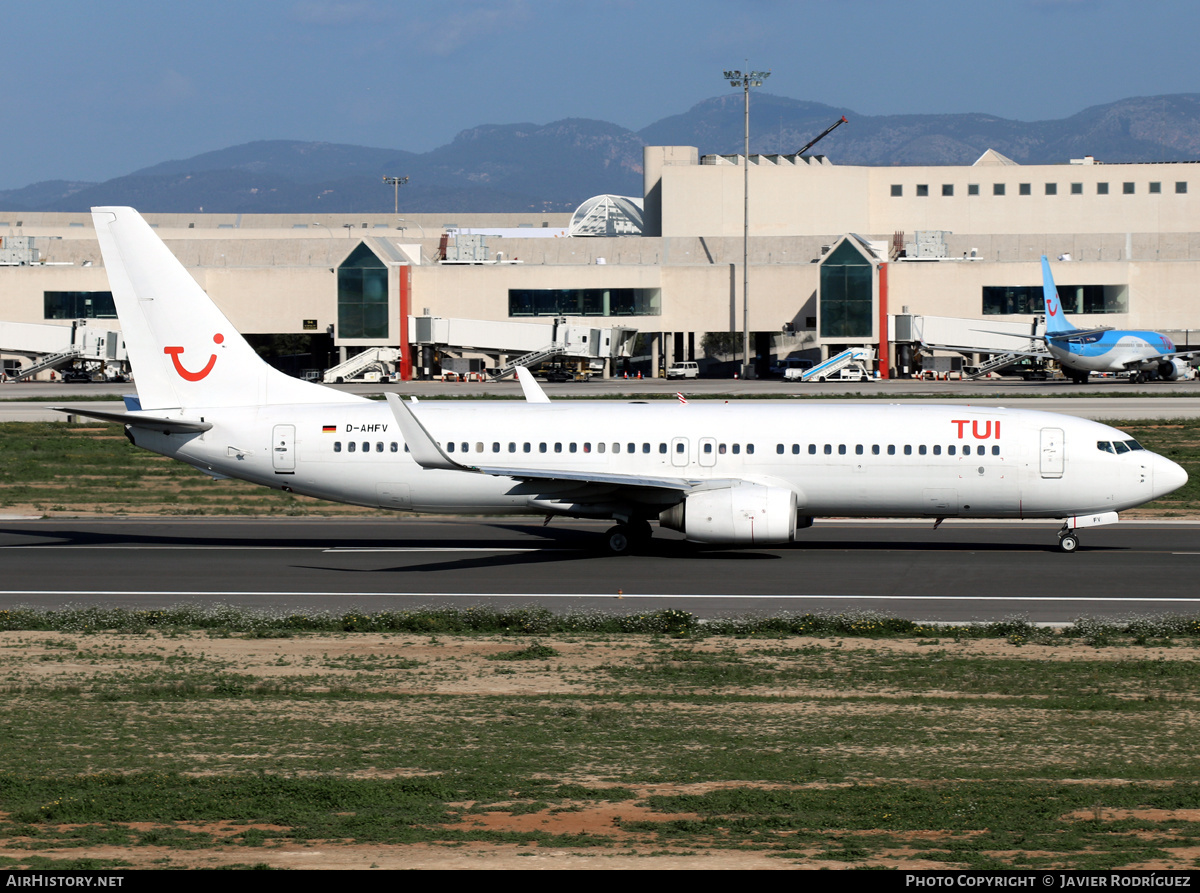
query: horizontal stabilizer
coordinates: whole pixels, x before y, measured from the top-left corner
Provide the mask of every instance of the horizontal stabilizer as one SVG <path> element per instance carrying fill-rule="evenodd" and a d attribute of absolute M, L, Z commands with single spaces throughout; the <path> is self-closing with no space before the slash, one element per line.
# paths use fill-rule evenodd
<path fill-rule="evenodd" d="M 137 414 L 65 407 L 50 407 L 56 411 L 115 423 L 161 431 L 165 433 L 199 433 L 209 430 L 213 427 L 212 423 L 200 420 L 174 419 Z"/>

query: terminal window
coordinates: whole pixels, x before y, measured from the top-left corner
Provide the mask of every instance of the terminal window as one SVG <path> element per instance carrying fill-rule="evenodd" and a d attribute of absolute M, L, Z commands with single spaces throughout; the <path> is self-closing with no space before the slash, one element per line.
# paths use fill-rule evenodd
<path fill-rule="evenodd" d="M 512 289 L 508 291 L 510 317 L 548 316 L 588 316 L 611 317 L 634 316 L 656 316 L 661 314 L 661 290 L 656 288 L 590 288 L 586 289 Z"/>
<path fill-rule="evenodd" d="M 903 193 L 903 186 L 899 184 L 892 184 L 891 187 L 891 193 L 890 193 L 892 197 L 902 197 Z"/>
<path fill-rule="evenodd" d="M 1132 182 L 1123 182 L 1123 194 L 1135 194 L 1135 184 Z"/>
<path fill-rule="evenodd" d="M 1128 287 L 1124 285 L 1058 285 L 1058 291 L 1062 305 L 1069 314 L 1103 314 L 1128 312 Z M 982 287 L 982 311 L 984 315 L 1025 315 L 1045 312 L 1042 290 L 1040 286 L 1016 286 Z"/>
<path fill-rule="evenodd" d="M 1187 181 L 1177 181 L 1175 185 L 1175 194 L 1186 194 L 1188 190 L 1187 189 Z"/>
<path fill-rule="evenodd" d="M 1107 195 L 1109 192 L 1109 184 L 1106 182 L 1102 182 L 1097 184 L 1097 194 L 1102 195 Z"/>
<path fill-rule="evenodd" d="M 927 184 L 918 184 L 916 187 L 916 195 L 919 197 L 928 197 L 929 193 L 929 188 Z"/>
<path fill-rule="evenodd" d="M 942 184 L 942 196 L 947 197 L 952 197 L 954 194 L 954 188 L 953 184 Z"/>
<path fill-rule="evenodd" d="M 1071 183 L 1071 195 L 1083 195 L 1083 183 Z"/>
<path fill-rule="evenodd" d="M 386 266 L 365 244 L 361 243 L 338 268 L 338 313 L 337 336 L 341 338 L 388 338 L 388 275 Z"/>
<path fill-rule="evenodd" d="M 1050 196 L 1057 195 L 1057 183 L 1045 183 L 1045 195 Z"/>
<path fill-rule="evenodd" d="M 980 193 L 980 189 L 978 184 L 968 184 L 968 196 L 978 196 Z"/>
<path fill-rule="evenodd" d="M 1031 184 L 1027 183 L 1020 183 L 1019 186 L 1019 195 L 1031 195 Z"/>
<path fill-rule="evenodd" d="M 44 319 L 113 319 L 117 318 L 113 297 L 110 291 L 97 292 L 85 291 L 45 291 L 44 296 Z"/>
<path fill-rule="evenodd" d="M 1161 182 L 1150 182 L 1149 185 L 1148 190 L 1150 194 L 1161 194 L 1162 191 L 1161 186 Z"/>
<path fill-rule="evenodd" d="M 1001 183 L 997 183 L 993 185 L 993 196 L 1005 196 L 1005 184 Z"/>

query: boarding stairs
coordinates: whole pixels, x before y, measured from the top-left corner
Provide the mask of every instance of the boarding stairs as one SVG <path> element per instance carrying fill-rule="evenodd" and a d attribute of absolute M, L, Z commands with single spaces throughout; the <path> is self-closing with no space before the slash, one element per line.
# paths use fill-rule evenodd
<path fill-rule="evenodd" d="M 801 382 L 817 381 L 835 376 L 844 368 L 854 363 L 867 364 L 873 362 L 875 354 L 873 349 L 868 347 L 852 347 L 809 369 L 801 371 L 798 377 Z"/>
<path fill-rule="evenodd" d="M 399 357 L 399 349 L 386 347 L 369 348 L 326 371 L 322 380 L 326 383 L 335 383 L 349 381 L 374 368 L 382 373 L 386 372 L 388 364 L 395 364 Z"/>
<path fill-rule="evenodd" d="M 963 380 L 973 380 L 985 377 L 994 372 L 1000 372 L 1022 359 L 1027 354 L 1015 353 L 994 354 L 986 361 L 972 368 L 970 372 L 963 373 Z"/>
<path fill-rule="evenodd" d="M 13 381 L 21 381 L 31 378 L 41 372 L 50 369 L 56 370 L 72 364 L 83 355 L 83 351 L 75 346 L 66 350 L 41 358 L 36 364 L 15 373 L 10 376 Z"/>
<path fill-rule="evenodd" d="M 497 381 L 515 373 L 516 368 L 521 366 L 532 368 L 538 364 L 564 353 L 564 348 L 561 344 L 552 343 L 544 347 L 521 356 L 496 370 L 492 378 L 493 381 Z"/>

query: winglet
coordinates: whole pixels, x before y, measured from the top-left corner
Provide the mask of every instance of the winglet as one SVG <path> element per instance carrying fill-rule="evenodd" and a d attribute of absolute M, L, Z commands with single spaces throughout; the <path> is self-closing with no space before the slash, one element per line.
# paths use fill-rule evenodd
<path fill-rule="evenodd" d="M 526 367 L 516 366 L 515 373 L 521 386 L 526 402 L 531 403 L 550 403 L 549 398 Z"/>
<path fill-rule="evenodd" d="M 385 397 L 407 445 L 410 453 L 419 466 L 426 469 L 469 471 L 475 470 L 451 460 L 421 424 L 412 411 L 395 393 L 385 391 Z"/>

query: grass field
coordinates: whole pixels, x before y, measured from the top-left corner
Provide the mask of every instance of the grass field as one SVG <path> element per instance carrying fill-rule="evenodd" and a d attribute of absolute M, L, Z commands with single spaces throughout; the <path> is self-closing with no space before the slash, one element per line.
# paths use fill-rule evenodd
<path fill-rule="evenodd" d="M 1058 634 L 1031 630 L 998 638 L 910 634 L 875 637 L 734 635 L 693 627 L 673 635 L 602 633 L 537 635 L 300 632 L 261 623 L 251 628 L 149 628 L 139 632 L 0 631 L 0 867 L 269 865 L 276 867 L 523 866 L 531 858 L 562 866 L 1099 868 L 1200 868 L 1200 739 L 1197 735 L 1200 625 Z"/>

